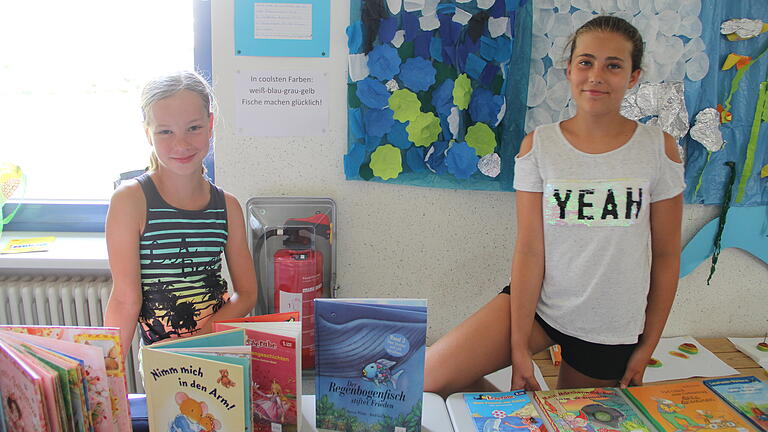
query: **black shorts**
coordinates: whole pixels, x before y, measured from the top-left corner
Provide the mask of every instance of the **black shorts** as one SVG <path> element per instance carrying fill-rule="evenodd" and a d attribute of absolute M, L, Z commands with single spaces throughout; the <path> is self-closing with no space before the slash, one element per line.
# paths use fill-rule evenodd
<path fill-rule="evenodd" d="M 638 343 L 611 345 L 601 344 L 585 341 L 558 331 L 545 322 L 537 313 L 535 319 L 551 339 L 561 346 L 563 360 L 580 373 L 595 379 L 608 380 L 620 380 L 623 376 L 629 359 Z M 509 294 L 510 287 L 506 286 L 499 294 Z"/>

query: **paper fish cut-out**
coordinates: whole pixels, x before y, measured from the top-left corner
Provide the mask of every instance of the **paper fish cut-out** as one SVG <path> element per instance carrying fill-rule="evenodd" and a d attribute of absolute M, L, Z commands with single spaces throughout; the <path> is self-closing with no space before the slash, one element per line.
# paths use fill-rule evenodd
<path fill-rule="evenodd" d="M 721 34 L 724 34 L 729 41 L 737 41 L 750 39 L 756 37 L 762 33 L 768 31 L 768 23 L 765 23 L 759 20 L 747 19 L 742 18 L 740 19 L 731 19 L 726 21 L 721 24 Z"/>
<path fill-rule="evenodd" d="M 752 57 L 746 56 L 730 53 L 727 57 L 721 69 L 722 70 L 728 70 L 735 66 L 738 70 L 747 65 L 752 61 Z"/>
<path fill-rule="evenodd" d="M 723 106 L 720 104 L 718 104 L 716 109 L 720 114 L 720 122 L 724 124 L 725 123 L 730 122 L 732 119 L 732 115 L 730 111 L 725 110 Z"/>

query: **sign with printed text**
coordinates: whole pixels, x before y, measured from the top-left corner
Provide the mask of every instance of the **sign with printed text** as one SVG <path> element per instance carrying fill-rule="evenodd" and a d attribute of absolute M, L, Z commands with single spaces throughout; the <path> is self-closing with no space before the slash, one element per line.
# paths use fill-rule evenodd
<path fill-rule="evenodd" d="M 238 72 L 236 78 L 237 85 L 235 101 L 236 105 L 236 129 L 239 136 L 311 136 L 325 134 L 328 128 L 329 115 L 327 96 L 327 73 L 307 71 L 293 72 L 287 71 L 269 72 L 262 71 L 258 72 Z"/>

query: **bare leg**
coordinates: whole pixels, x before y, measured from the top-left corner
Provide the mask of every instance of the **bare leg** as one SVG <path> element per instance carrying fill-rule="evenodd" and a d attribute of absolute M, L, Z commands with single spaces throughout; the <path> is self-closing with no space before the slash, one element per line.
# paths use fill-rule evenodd
<path fill-rule="evenodd" d="M 510 334 L 510 300 L 508 295 L 497 295 L 478 311 L 441 338 L 426 351 L 424 391 L 438 393 L 444 397 L 456 392 L 467 391 L 498 391 L 490 383 L 483 379 L 485 375 L 510 365 L 511 361 Z M 530 352 L 539 352 L 553 343 L 538 324 L 534 322 L 529 343 Z"/>
<path fill-rule="evenodd" d="M 578 371 L 563 361 L 560 366 L 557 385 L 557 389 L 589 388 L 598 387 L 614 387 L 618 386 L 618 380 L 603 380 L 590 377 Z"/>

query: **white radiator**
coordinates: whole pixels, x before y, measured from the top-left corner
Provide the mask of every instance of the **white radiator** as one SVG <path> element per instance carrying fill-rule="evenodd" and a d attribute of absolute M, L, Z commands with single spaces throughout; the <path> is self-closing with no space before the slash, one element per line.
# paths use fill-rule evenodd
<path fill-rule="evenodd" d="M 111 277 L 38 276 L 0 276 L 0 325 L 56 325 L 79 326 L 102 326 L 104 313 L 112 286 Z M 126 364 L 128 389 L 130 393 L 143 393 L 143 388 L 137 368 L 138 339 L 135 335 Z"/>

